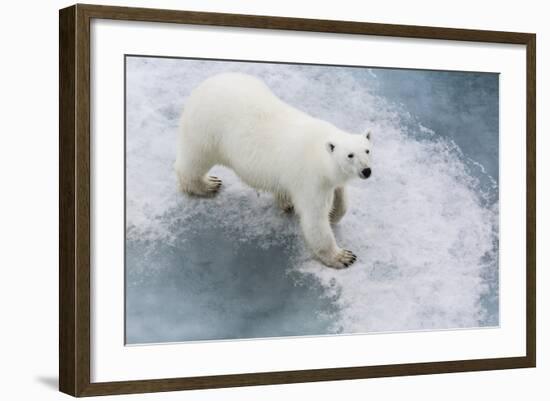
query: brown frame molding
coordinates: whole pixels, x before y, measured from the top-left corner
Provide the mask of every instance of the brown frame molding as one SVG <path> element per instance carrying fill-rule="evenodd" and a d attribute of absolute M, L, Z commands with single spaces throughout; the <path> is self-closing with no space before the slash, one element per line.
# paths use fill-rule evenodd
<path fill-rule="evenodd" d="M 60 153 L 59 176 L 59 275 L 59 391 L 75 396 L 86 396 L 242 386 L 352 379 L 535 367 L 536 363 L 536 101 L 536 34 L 354 22 L 184 11 L 102 6 L 78 4 L 61 10 L 59 14 L 59 92 L 59 149 Z M 482 42 L 517 44 L 526 46 L 527 86 L 527 178 L 526 305 L 526 356 L 519 357 L 324 369 L 130 381 L 90 383 L 90 102 L 90 22 L 91 18 L 219 26 L 302 31 Z"/>

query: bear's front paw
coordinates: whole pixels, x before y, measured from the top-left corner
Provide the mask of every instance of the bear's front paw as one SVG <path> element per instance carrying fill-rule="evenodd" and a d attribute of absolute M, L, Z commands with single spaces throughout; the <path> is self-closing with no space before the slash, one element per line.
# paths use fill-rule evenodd
<path fill-rule="evenodd" d="M 343 269 L 347 268 L 353 264 L 357 260 L 357 256 L 352 252 L 348 250 L 343 249 L 338 252 L 329 260 L 324 262 L 328 266 L 337 269 Z"/>
<path fill-rule="evenodd" d="M 339 221 L 339 217 L 336 208 L 332 207 L 329 213 L 329 221 L 332 223 L 336 223 Z"/>

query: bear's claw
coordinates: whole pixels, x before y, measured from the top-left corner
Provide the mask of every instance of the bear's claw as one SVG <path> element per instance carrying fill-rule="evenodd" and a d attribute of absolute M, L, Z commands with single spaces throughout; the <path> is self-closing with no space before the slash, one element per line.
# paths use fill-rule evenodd
<path fill-rule="evenodd" d="M 281 210 L 285 213 L 290 213 L 294 212 L 294 206 L 289 197 L 284 195 L 278 194 L 277 197 L 277 203 Z"/>
<path fill-rule="evenodd" d="M 352 252 L 348 250 L 344 249 L 336 255 L 336 262 L 334 267 L 338 269 L 346 268 L 352 265 L 357 260 L 357 256 Z"/>
<path fill-rule="evenodd" d="M 222 185 L 222 181 L 217 177 L 213 176 L 208 176 L 206 180 L 206 183 L 207 187 L 206 191 L 211 194 L 214 194 L 218 192 Z"/>
<path fill-rule="evenodd" d="M 294 211 L 294 207 L 291 203 L 290 205 L 286 205 L 282 210 L 284 211 L 282 212 L 289 213 L 293 213 Z"/>

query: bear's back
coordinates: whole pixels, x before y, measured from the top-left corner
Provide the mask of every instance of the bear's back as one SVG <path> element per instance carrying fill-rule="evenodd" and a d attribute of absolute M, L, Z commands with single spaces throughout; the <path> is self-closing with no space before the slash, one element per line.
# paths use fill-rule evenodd
<path fill-rule="evenodd" d="M 211 143 L 225 143 L 229 148 L 236 142 L 243 146 L 242 140 L 246 139 L 246 146 L 274 146 L 279 140 L 288 141 L 280 136 L 297 135 L 291 127 L 312 120 L 311 117 L 280 100 L 259 78 L 240 73 L 223 73 L 207 79 L 195 89 L 185 103 L 182 119 L 182 127 L 191 135 L 197 135 L 202 137 L 201 141 L 207 139 Z"/>

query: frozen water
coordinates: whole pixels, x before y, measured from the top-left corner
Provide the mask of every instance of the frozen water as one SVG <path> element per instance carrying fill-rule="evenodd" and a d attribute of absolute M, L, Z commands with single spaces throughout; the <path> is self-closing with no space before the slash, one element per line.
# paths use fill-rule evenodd
<path fill-rule="evenodd" d="M 498 326 L 498 74 L 355 68 L 138 57 L 126 57 L 126 87 L 127 120 L 126 133 L 126 342 L 137 343 L 434 329 Z M 178 193 L 173 168 L 178 119 L 189 92 L 208 76 L 227 71 L 239 71 L 259 76 L 282 100 L 351 132 L 360 133 L 368 129 L 373 130 L 373 175 L 369 180 L 352 182 L 349 187 L 350 209 L 335 231 L 338 243 L 356 253 L 359 260 L 347 271 L 328 269 L 313 259 L 304 244 L 296 219 L 280 213 L 270 194 L 258 193 L 240 182 L 231 171 L 217 166 L 214 173 L 224 181 L 223 191 L 214 199 L 190 199 Z"/>

